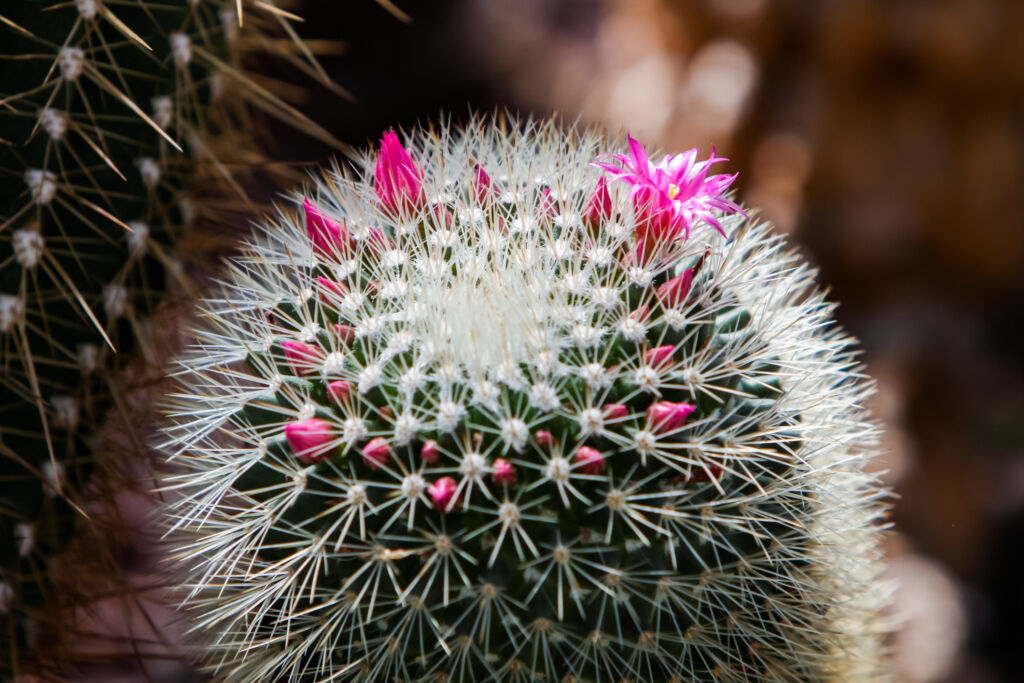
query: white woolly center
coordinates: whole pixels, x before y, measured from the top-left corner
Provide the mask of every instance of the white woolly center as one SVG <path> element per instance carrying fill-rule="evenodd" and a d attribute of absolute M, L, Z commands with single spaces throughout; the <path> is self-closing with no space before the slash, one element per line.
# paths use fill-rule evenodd
<path fill-rule="evenodd" d="M 16 259 L 21 266 L 27 269 L 34 268 L 39 262 L 43 253 L 44 241 L 39 231 L 30 229 L 15 231 L 12 235 L 12 242 Z"/>
<path fill-rule="evenodd" d="M 38 205 L 45 205 L 51 202 L 55 195 L 57 188 L 56 177 L 53 172 L 37 169 L 29 169 L 25 171 L 24 179 L 29 189 L 33 202 Z"/>
<path fill-rule="evenodd" d="M 84 51 L 78 47 L 63 47 L 58 54 L 57 60 L 62 79 L 68 81 L 74 81 L 80 76 L 83 70 L 84 58 Z"/>

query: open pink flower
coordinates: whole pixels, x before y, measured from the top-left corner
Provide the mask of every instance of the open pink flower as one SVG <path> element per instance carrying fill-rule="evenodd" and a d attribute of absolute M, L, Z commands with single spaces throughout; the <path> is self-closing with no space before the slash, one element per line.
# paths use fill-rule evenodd
<path fill-rule="evenodd" d="M 643 245 L 641 256 L 646 258 L 680 238 L 687 239 L 694 225 L 702 221 L 725 234 L 715 212 L 745 214 L 740 207 L 724 196 L 737 175 L 707 175 L 711 165 L 727 160 L 715 156 L 714 150 L 708 159 L 698 162 L 696 148 L 678 155 L 666 155 L 658 165 L 651 162 L 645 149 L 638 141 L 629 136 L 629 154 L 607 155 L 610 160 L 593 164 L 610 173 L 613 180 L 623 180 L 632 186 L 629 196 L 633 203 L 637 220 L 636 236 L 639 244 Z"/>
<path fill-rule="evenodd" d="M 324 420 L 317 417 L 285 424 L 285 436 L 291 448 L 303 463 L 312 464 L 326 459 L 330 453 L 334 439 L 333 431 L 330 424 Z"/>
<path fill-rule="evenodd" d="M 654 432 L 661 433 L 673 431 L 683 426 L 691 414 L 696 410 L 695 405 L 665 401 L 659 401 L 652 404 L 647 411 L 647 419 Z"/>
<path fill-rule="evenodd" d="M 352 237 L 344 224 L 335 221 L 327 217 L 306 198 L 303 205 L 304 206 L 307 234 L 317 252 L 323 255 L 336 255 L 352 247 Z"/>
<path fill-rule="evenodd" d="M 288 366 L 295 375 L 300 376 L 306 375 L 316 370 L 322 362 L 322 350 L 318 347 L 307 343 L 296 341 L 283 341 L 281 343 Z"/>
<path fill-rule="evenodd" d="M 416 210 L 423 206 L 426 201 L 423 185 L 423 172 L 414 161 L 393 130 L 387 130 L 381 139 L 380 150 L 376 160 L 374 189 L 383 208 L 391 214 Z"/>

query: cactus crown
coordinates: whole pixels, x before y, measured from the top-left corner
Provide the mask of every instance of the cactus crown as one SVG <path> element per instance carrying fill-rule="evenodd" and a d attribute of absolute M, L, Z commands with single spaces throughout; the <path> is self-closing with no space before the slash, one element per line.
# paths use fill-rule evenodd
<path fill-rule="evenodd" d="M 676 157 L 635 166 L 628 198 L 601 170 L 639 157 L 601 157 L 609 143 L 599 135 L 529 122 L 413 132 L 404 147 L 392 133 L 354 177 L 336 171 L 319 179 L 299 218 L 282 210 L 235 261 L 221 298 L 208 301 L 193 350 L 183 358 L 164 447 L 180 468 L 167 484 L 181 493 L 171 505 L 177 554 L 188 576 L 186 604 L 197 612 L 209 660 L 226 680 L 383 681 L 854 680 L 879 676 L 875 540 L 878 489 L 861 470 L 875 431 L 860 405 L 869 390 L 809 271 L 766 227 L 744 218 L 722 194 L 732 178 L 706 175 L 710 163 Z"/>

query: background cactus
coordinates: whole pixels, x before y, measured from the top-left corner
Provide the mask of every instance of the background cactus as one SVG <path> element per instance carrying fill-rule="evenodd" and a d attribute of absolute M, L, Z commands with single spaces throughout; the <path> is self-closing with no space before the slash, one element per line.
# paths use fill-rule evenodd
<path fill-rule="evenodd" d="M 633 139 L 627 155 L 607 156 L 608 140 L 550 123 L 416 131 L 403 145 L 390 133 L 354 177 L 337 171 L 321 177 L 299 215 L 281 210 L 235 262 L 223 296 L 207 301 L 194 348 L 183 358 L 165 448 L 180 470 L 166 482 L 173 493 L 174 543 L 207 660 L 222 680 L 877 681 L 887 677 L 878 613 L 887 596 L 878 579 L 879 488 L 863 468 L 875 446 L 875 428 L 861 405 L 871 386 L 860 376 L 850 338 L 835 327 L 812 271 L 764 225 L 747 218 L 723 194 L 733 178 L 711 175 L 693 151 L 653 164 Z"/>
<path fill-rule="evenodd" d="M 53 6 L 44 0 L 17 0 L 0 7 L 0 34 L 4 41 L 0 78 L 0 166 L 5 180 L 0 185 L 0 631 L 13 645 L 0 648 L 0 672 L 23 670 L 24 645 L 42 628 L 29 614 L 44 601 L 52 582 L 53 555 L 65 547 L 81 511 L 77 498 L 93 466 L 94 430 L 110 406 L 119 404 L 124 392 L 112 375 L 113 358 L 139 347 L 149 355 L 146 316 L 171 287 L 188 292 L 189 279 L 182 263 L 211 251 L 211 245 L 230 236 L 226 226 L 258 208 L 243 189 L 249 176 L 264 165 L 257 141 L 261 113 L 272 115 L 332 143 L 333 138 L 275 95 L 273 81 L 248 72 L 250 55 L 274 53 L 324 81 L 308 46 L 292 40 L 288 14 L 275 1 L 179 0 L 167 3 L 123 3 L 83 0 Z M 222 227 L 184 255 L 178 249 L 188 226 L 212 220 Z"/>

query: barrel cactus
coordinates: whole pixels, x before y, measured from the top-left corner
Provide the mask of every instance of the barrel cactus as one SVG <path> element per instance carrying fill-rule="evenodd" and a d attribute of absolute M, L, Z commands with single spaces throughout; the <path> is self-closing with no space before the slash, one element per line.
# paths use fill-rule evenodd
<path fill-rule="evenodd" d="M 250 212 L 254 206 L 242 188 L 247 174 L 261 162 L 253 113 L 268 112 L 325 138 L 326 134 L 248 75 L 251 55 L 270 52 L 297 60 L 309 49 L 284 37 L 288 14 L 277 7 L 280 1 L 186 0 L 140 2 L 18 0 L 0 3 L 0 34 L 6 45 L 0 60 L 0 168 L 5 180 L 0 186 L 0 631 L 13 645 L 0 647 L 0 678 L 25 669 L 24 647 L 39 630 L 32 620 L 53 611 L 38 611 L 52 589 L 54 555 L 66 548 L 83 508 L 77 497 L 92 471 L 95 428 L 125 390 L 112 380 L 113 359 L 141 347 L 148 315 L 169 289 L 187 282 L 178 245 L 192 220 Z"/>
<path fill-rule="evenodd" d="M 709 173 L 720 159 L 689 152 L 654 162 L 634 139 L 618 154 L 608 138 L 548 122 L 486 122 L 385 135 L 378 151 L 362 156 L 355 172 L 332 171 L 270 219 L 233 265 L 222 294 L 206 302 L 192 348 L 181 358 L 162 446 L 169 455 L 170 535 L 198 643 L 219 679 L 229 681 L 877 681 L 886 678 L 878 549 L 881 490 L 864 468 L 875 447 L 875 427 L 862 405 L 870 389 L 809 268 L 768 227 L 747 216 L 726 194 L 734 177 Z"/>

